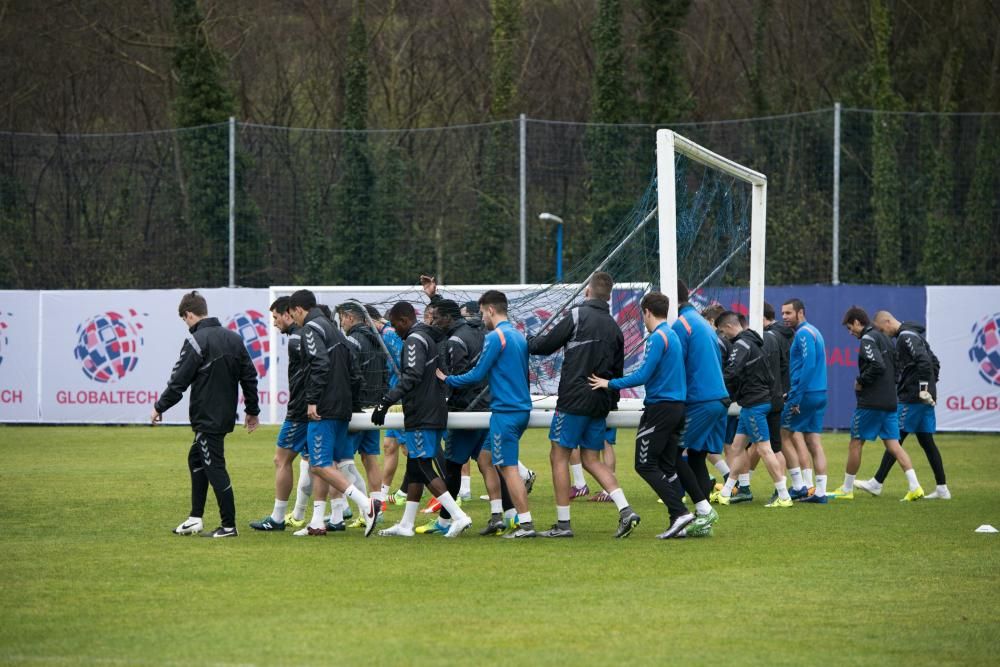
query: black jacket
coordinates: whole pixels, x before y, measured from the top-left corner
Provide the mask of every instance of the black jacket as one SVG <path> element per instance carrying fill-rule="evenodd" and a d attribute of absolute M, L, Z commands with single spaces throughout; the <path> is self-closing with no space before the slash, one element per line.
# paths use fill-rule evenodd
<path fill-rule="evenodd" d="M 786 395 L 790 389 L 790 381 L 789 360 L 790 348 L 795 334 L 794 330 L 786 326 L 780 322 L 776 321 L 765 327 L 765 334 L 771 334 L 775 339 L 779 345 L 781 357 L 780 372 L 780 378 L 783 394 Z"/>
<path fill-rule="evenodd" d="M 732 342 L 730 354 L 723 369 L 724 379 L 732 400 L 739 403 L 741 407 L 750 407 L 771 401 L 772 378 L 770 369 L 762 348 L 763 342 L 759 334 L 748 328 L 739 334 Z"/>
<path fill-rule="evenodd" d="M 307 406 L 315 404 L 321 419 L 350 420 L 355 401 L 360 385 L 360 379 L 344 334 L 327 319 L 319 308 L 311 308 L 301 330 L 301 347 L 300 356 L 304 373 L 304 395 Z"/>
<path fill-rule="evenodd" d="M 301 328 L 293 323 L 289 330 L 287 347 L 288 361 L 288 390 L 289 394 L 287 406 L 286 419 L 291 421 L 304 422 L 308 420 L 304 389 L 304 368 L 301 351 Z"/>
<path fill-rule="evenodd" d="M 906 403 L 921 403 L 919 396 L 919 383 L 928 382 L 928 390 L 936 401 L 937 395 L 936 384 L 939 377 L 940 364 L 926 340 L 925 328 L 918 323 L 909 321 L 901 324 L 900 328 L 896 335 L 896 358 L 898 373 L 897 393 L 899 402 Z"/>
<path fill-rule="evenodd" d="M 440 360 L 439 345 L 445 337 L 442 331 L 422 323 L 415 323 L 405 338 L 400 361 L 401 374 L 398 383 L 387 392 L 385 399 L 386 403 L 393 404 L 401 399 L 404 413 L 404 428 L 408 430 L 429 429 L 445 429 L 447 425 L 447 409 L 444 383 L 437 379 L 436 373 Z"/>
<path fill-rule="evenodd" d="M 717 331 L 717 342 L 719 347 L 721 366 L 724 368 L 732 351 L 732 344 L 721 332 Z"/>
<path fill-rule="evenodd" d="M 766 358 L 771 375 L 771 412 L 779 412 L 783 409 L 785 392 L 783 378 L 788 376 L 788 358 L 786 349 L 784 358 L 782 358 L 782 337 L 777 333 L 766 329 L 763 336 L 763 351 Z"/>
<path fill-rule="evenodd" d="M 184 392 L 190 386 L 189 416 L 192 429 L 197 433 L 232 433 L 237 418 L 238 390 L 242 386 L 246 414 L 255 416 L 260 413 L 257 390 L 257 374 L 240 335 L 221 326 L 217 317 L 203 318 L 191 328 L 182 346 L 179 357 L 173 368 L 167 387 L 153 407 L 162 414 L 181 400 Z"/>
<path fill-rule="evenodd" d="M 856 392 L 858 408 L 895 411 L 897 406 L 894 353 L 891 344 L 886 336 L 869 325 L 862 332 L 859 349 L 858 360 L 859 376 L 857 381 L 862 388 Z"/>
<path fill-rule="evenodd" d="M 357 368 L 361 379 L 357 400 L 360 407 L 371 407 L 377 404 L 388 388 L 388 373 L 385 355 L 378 340 L 378 335 L 366 323 L 357 323 L 347 333 L 347 340 L 350 345 L 353 362 Z"/>
<path fill-rule="evenodd" d="M 592 390 L 587 380 L 591 373 L 607 379 L 622 378 L 624 363 L 624 335 L 611 315 L 608 302 L 596 299 L 590 299 L 575 307 L 546 334 L 528 338 L 529 353 L 536 355 L 550 355 L 565 346 L 565 356 L 561 367 L 558 391 L 557 409 L 565 413 L 601 418 L 616 408 L 620 394 L 614 390 Z"/>
<path fill-rule="evenodd" d="M 442 367 L 447 375 L 457 375 L 465 373 L 476 366 L 484 346 L 485 330 L 481 320 L 473 318 L 462 318 L 455 321 L 448 332 L 448 337 L 445 342 Z M 488 411 L 491 399 L 488 381 L 480 384 L 468 387 L 448 388 L 448 411 Z"/>

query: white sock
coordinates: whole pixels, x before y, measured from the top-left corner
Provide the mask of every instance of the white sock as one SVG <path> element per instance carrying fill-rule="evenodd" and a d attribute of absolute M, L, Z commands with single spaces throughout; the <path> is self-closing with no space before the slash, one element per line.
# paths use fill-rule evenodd
<path fill-rule="evenodd" d="M 381 499 L 385 499 L 391 490 L 389 485 L 383 484 L 381 486 Z"/>
<path fill-rule="evenodd" d="M 525 512 L 525 513 L 517 515 L 519 523 L 522 526 L 532 523 L 532 517 L 530 512 Z"/>
<path fill-rule="evenodd" d="M 443 508 L 454 518 L 464 518 L 465 514 L 457 504 L 455 500 L 450 493 L 446 491 L 446 492 L 436 497 L 436 498 Z"/>
<path fill-rule="evenodd" d="M 629 506 L 624 493 L 620 487 L 609 493 L 609 495 L 619 511 Z"/>
<path fill-rule="evenodd" d="M 919 486 L 915 469 L 911 469 L 905 472 L 906 478 L 908 482 L 909 486 L 909 491 L 915 491 Z"/>
<path fill-rule="evenodd" d="M 310 521 L 309 526 L 313 528 L 320 528 L 324 527 L 324 516 L 326 505 L 326 501 L 313 501 L 313 513 Z"/>
<path fill-rule="evenodd" d="M 491 499 L 490 504 L 491 514 L 501 514 L 503 511 L 502 503 L 502 499 Z"/>
<path fill-rule="evenodd" d="M 724 476 L 729 475 L 730 469 L 728 465 L 724 459 L 720 459 L 714 463 L 714 467 L 716 468 L 718 472 Z"/>
<path fill-rule="evenodd" d="M 523 480 L 527 480 L 529 477 L 530 470 L 518 459 L 518 468 L 519 474 Z"/>
<path fill-rule="evenodd" d="M 283 522 L 285 514 L 287 510 L 288 500 L 281 500 L 275 499 L 274 507 L 271 516 L 272 520 L 276 522 Z"/>
<path fill-rule="evenodd" d="M 774 484 L 776 490 L 778 494 L 779 499 L 784 500 L 789 500 L 790 496 L 786 487 L 786 482 L 785 478 L 782 478 Z"/>
<path fill-rule="evenodd" d="M 471 494 L 471 476 L 461 476 L 460 488 L 459 492 L 460 496 L 463 496 Z"/>
<path fill-rule="evenodd" d="M 814 495 L 823 497 L 822 496 L 826 496 L 827 475 L 821 475 L 817 474 L 815 477 L 815 491 Z"/>
<path fill-rule="evenodd" d="M 331 509 L 330 522 L 334 524 L 338 524 L 344 521 L 343 511 L 346 504 L 342 499 L 336 499 L 331 502 Z"/>
<path fill-rule="evenodd" d="M 802 468 L 802 474 L 804 485 L 810 488 L 814 486 L 813 477 L 813 470 L 809 468 Z"/>
<path fill-rule="evenodd" d="M 852 492 L 856 477 L 856 475 L 849 474 L 845 473 L 845 476 L 843 486 L 844 491 L 848 493 Z"/>
<path fill-rule="evenodd" d="M 950 494 L 950 493 L 946 484 L 944 485 L 937 485 L 936 488 L 936 492 L 939 494 Z"/>
<path fill-rule="evenodd" d="M 731 497 L 733 489 L 738 481 L 731 475 L 726 481 L 720 495 L 724 497 Z"/>
<path fill-rule="evenodd" d="M 703 500 L 696 503 L 695 506 L 696 513 L 699 515 L 708 515 L 711 511 L 711 506 L 707 500 Z"/>
<path fill-rule="evenodd" d="M 557 512 L 557 521 L 561 521 L 570 522 L 570 506 L 558 506 L 558 504 L 556 508 Z"/>
<path fill-rule="evenodd" d="M 571 464 L 570 468 L 574 487 L 584 487 L 586 484 L 583 474 L 583 468 L 582 464 Z"/>
<path fill-rule="evenodd" d="M 412 528 L 414 525 L 417 513 L 419 509 L 419 502 L 406 501 L 403 515 L 399 523 L 402 526 Z"/>
<path fill-rule="evenodd" d="M 363 513 L 367 513 L 368 505 L 368 497 L 355 486 L 352 484 L 344 491 L 343 495 L 355 503 Z"/>
<path fill-rule="evenodd" d="M 517 516 L 516 510 L 512 507 L 511 509 L 505 510 L 502 517 L 506 520 L 510 520 Z"/>
<path fill-rule="evenodd" d="M 740 486 L 744 488 L 750 488 L 750 473 L 743 473 L 738 475 L 738 481 Z"/>
<path fill-rule="evenodd" d="M 449 527 L 452 522 L 452 518 L 445 519 L 439 516 L 436 521 L 440 526 L 445 527 Z"/>
<path fill-rule="evenodd" d="M 359 472 L 353 460 L 337 462 L 337 468 L 347 477 L 348 481 L 352 483 L 367 497 L 368 493 L 366 482 L 362 475 Z"/>
<path fill-rule="evenodd" d="M 789 468 L 788 472 L 791 478 L 791 485 L 793 489 L 798 489 L 805 485 L 803 480 L 802 469 L 797 467 L 795 468 Z"/>
<path fill-rule="evenodd" d="M 299 475 L 297 487 L 299 492 L 306 496 L 310 496 L 312 491 L 312 477 L 310 474 L 310 465 L 308 459 L 300 458 Z"/>

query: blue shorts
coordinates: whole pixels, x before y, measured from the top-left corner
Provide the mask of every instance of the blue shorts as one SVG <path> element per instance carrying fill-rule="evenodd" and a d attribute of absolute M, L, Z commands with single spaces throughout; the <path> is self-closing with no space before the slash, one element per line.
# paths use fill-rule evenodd
<path fill-rule="evenodd" d="M 936 432 L 936 415 L 934 406 L 922 403 L 900 403 L 897 409 L 898 427 L 901 432 L 914 433 L 927 433 L 932 434 Z"/>
<path fill-rule="evenodd" d="M 404 432 L 394 429 L 389 429 L 385 431 L 384 438 L 393 438 L 397 440 L 397 442 L 402 442 L 402 437 L 403 439 L 402 433 Z"/>
<path fill-rule="evenodd" d="M 686 404 L 686 419 L 682 444 L 682 448 L 716 454 L 722 454 L 723 448 L 728 408 L 721 400 L 711 400 L 701 402 Z"/>
<path fill-rule="evenodd" d="M 766 403 L 748 407 L 742 407 L 738 419 L 737 433 L 748 436 L 750 443 L 754 443 L 770 441 L 770 432 L 767 420 L 770 409 L 770 403 Z"/>
<path fill-rule="evenodd" d="M 472 459 L 476 459 L 486 444 L 490 429 L 454 429 L 449 431 L 446 437 L 446 459 L 452 462 L 463 464 Z"/>
<path fill-rule="evenodd" d="M 866 441 L 899 439 L 899 420 L 896 412 L 874 409 L 856 408 L 852 417 L 850 433 L 852 439 Z"/>
<path fill-rule="evenodd" d="M 565 448 L 572 449 L 579 447 L 599 451 L 604 450 L 604 438 L 606 430 L 606 419 L 562 413 L 557 410 L 554 415 L 550 427 L 549 440 Z"/>
<path fill-rule="evenodd" d="M 335 459 L 335 452 L 350 451 L 350 444 L 348 434 L 349 420 L 322 419 L 322 420 L 308 422 L 307 433 L 309 449 L 310 464 L 315 467 L 331 467 Z M 354 458 L 350 456 L 346 458 Z"/>
<path fill-rule="evenodd" d="M 727 416 L 726 423 L 726 428 L 724 444 L 732 444 L 738 431 L 738 428 L 740 424 L 740 417 Z"/>
<path fill-rule="evenodd" d="M 282 425 L 277 438 L 277 447 L 293 451 L 300 456 L 309 457 L 307 436 L 308 430 L 308 422 L 300 422 L 285 420 Z"/>
<path fill-rule="evenodd" d="M 366 430 L 350 433 L 349 435 L 353 452 L 352 456 L 358 453 L 376 456 L 380 454 L 380 439 L 378 430 Z"/>
<path fill-rule="evenodd" d="M 616 445 L 617 433 L 617 428 L 607 428 L 605 432 L 604 438 L 605 442 L 609 445 Z"/>
<path fill-rule="evenodd" d="M 786 402 L 783 412 L 783 424 L 785 420 L 785 413 L 787 413 L 788 430 L 793 432 L 810 433 L 822 433 L 824 418 L 827 403 L 827 396 L 826 391 L 805 392 L 797 414 L 791 413 L 791 405 Z"/>
<path fill-rule="evenodd" d="M 520 411 L 518 412 L 493 412 L 490 417 L 489 440 L 492 452 L 492 461 L 494 465 L 505 466 L 516 466 L 519 458 L 519 441 L 521 436 L 529 423 L 530 411 Z"/>
<path fill-rule="evenodd" d="M 424 429 L 414 430 L 406 431 L 404 436 L 407 449 L 408 458 L 419 458 L 432 459 L 436 456 L 438 448 L 444 435 L 444 430 Z"/>

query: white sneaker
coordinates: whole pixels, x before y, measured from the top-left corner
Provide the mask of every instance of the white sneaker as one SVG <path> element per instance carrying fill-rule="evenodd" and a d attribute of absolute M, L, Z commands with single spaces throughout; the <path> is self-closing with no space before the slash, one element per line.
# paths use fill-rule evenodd
<path fill-rule="evenodd" d="M 384 537 L 396 536 L 403 537 L 412 537 L 415 535 L 413 527 L 404 526 L 403 524 L 398 523 L 390 527 L 379 531 L 379 536 Z"/>
<path fill-rule="evenodd" d="M 480 500 L 485 501 L 489 501 L 490 499 L 489 495 L 488 494 L 484 494 L 479 497 Z"/>
<path fill-rule="evenodd" d="M 862 480 L 856 480 L 854 483 L 854 487 L 859 488 L 876 497 L 880 495 L 882 491 L 882 485 L 874 479 Z"/>
<path fill-rule="evenodd" d="M 198 534 L 202 532 L 204 528 L 202 518 L 193 517 L 189 517 L 177 527 L 173 531 L 173 533 L 179 535 L 185 535 Z"/>
<path fill-rule="evenodd" d="M 950 500 L 952 497 L 949 489 L 945 486 L 938 486 L 935 491 L 931 493 L 924 496 L 924 499 L 937 499 Z"/>
<path fill-rule="evenodd" d="M 460 494 L 458 500 L 462 501 L 463 502 L 469 502 L 473 499 L 471 493 L 463 493 L 465 494 Z"/>
<path fill-rule="evenodd" d="M 451 524 L 448 531 L 445 535 L 445 537 L 452 538 L 457 537 L 464 531 L 472 525 L 472 518 L 465 514 L 464 516 L 454 519 Z"/>

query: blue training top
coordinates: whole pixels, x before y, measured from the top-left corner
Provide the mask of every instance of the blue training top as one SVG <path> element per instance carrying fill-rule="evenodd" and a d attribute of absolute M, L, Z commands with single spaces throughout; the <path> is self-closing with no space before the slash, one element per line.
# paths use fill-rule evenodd
<path fill-rule="evenodd" d="M 396 332 L 390 325 L 386 324 L 379 328 L 379 332 L 390 354 L 396 365 L 398 365 L 401 358 L 401 354 L 403 346 L 403 341 Z M 388 371 L 388 387 L 393 387 L 397 384 L 399 379 L 398 375 L 394 369 L 396 366 L 387 360 L 386 366 Z"/>
<path fill-rule="evenodd" d="M 465 374 L 448 376 L 445 382 L 452 387 L 460 387 L 480 384 L 488 374 L 490 390 L 492 394 L 491 410 L 495 412 L 511 412 L 530 411 L 532 406 L 529 388 L 528 349 L 525 337 L 508 321 L 504 321 L 486 335 L 483 349 L 477 365 Z"/>
<path fill-rule="evenodd" d="M 684 361 L 687 385 L 686 403 L 691 404 L 714 400 L 728 399 L 729 394 L 724 382 L 717 333 L 691 304 L 686 304 L 680 308 L 677 320 L 672 325 L 672 329 L 679 339 Z"/>
<path fill-rule="evenodd" d="M 644 406 L 669 401 L 686 401 L 687 385 L 680 341 L 668 324 L 664 322 L 657 326 L 647 340 L 645 354 L 641 367 L 625 377 L 614 379 L 609 382 L 609 388 L 618 390 L 645 384 Z"/>
<path fill-rule="evenodd" d="M 800 405 L 806 392 L 827 391 L 827 371 L 824 339 L 816 327 L 807 322 L 802 322 L 797 328 L 790 350 L 789 361 L 790 385 L 786 405 Z"/>

